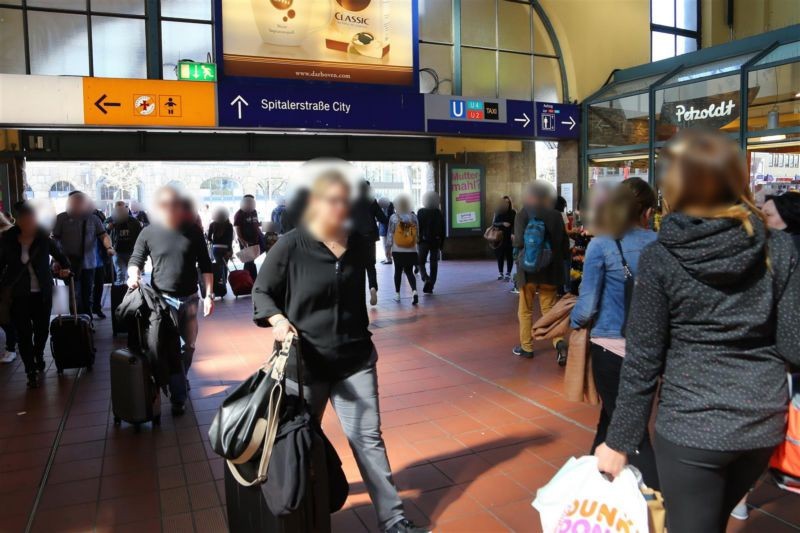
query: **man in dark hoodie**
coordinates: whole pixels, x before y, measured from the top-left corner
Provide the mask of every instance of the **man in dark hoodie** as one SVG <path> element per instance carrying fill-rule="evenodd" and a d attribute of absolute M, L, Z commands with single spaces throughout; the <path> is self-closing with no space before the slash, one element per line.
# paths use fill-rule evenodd
<path fill-rule="evenodd" d="M 388 219 L 376 200 L 372 195 L 369 181 L 364 180 L 359 185 L 359 196 L 354 202 L 351 209 L 351 215 L 353 226 L 353 231 L 372 244 L 368 251 L 369 255 L 366 259 L 366 266 L 370 296 L 370 305 L 377 305 L 377 275 L 375 265 L 376 261 L 375 244 L 379 239 L 378 223 L 388 224 Z"/>
<path fill-rule="evenodd" d="M 542 315 L 546 314 L 558 301 L 558 289 L 565 283 L 565 270 L 563 266 L 569 255 L 569 239 L 560 213 L 554 209 L 555 192 L 550 184 L 538 180 L 530 183 L 527 187 L 522 209 L 516 214 L 513 235 L 513 244 L 518 253 L 517 275 L 520 294 L 518 312 L 520 331 L 520 344 L 512 350 L 512 354 L 525 358 L 533 358 L 533 341 L 531 333 L 534 302 L 537 294 Z M 537 223 L 542 223 L 544 239 L 539 244 L 541 257 L 551 256 L 535 270 L 525 264 L 526 248 L 534 245 L 532 238 L 526 238 L 526 233 L 532 233 Z M 554 339 L 553 344 L 559 352 L 566 352 L 566 343 L 561 339 Z"/>

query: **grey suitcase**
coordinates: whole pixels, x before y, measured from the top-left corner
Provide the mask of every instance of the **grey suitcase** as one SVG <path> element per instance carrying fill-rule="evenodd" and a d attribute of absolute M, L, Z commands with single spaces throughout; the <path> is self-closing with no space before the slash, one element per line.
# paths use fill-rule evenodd
<path fill-rule="evenodd" d="M 110 365 L 112 408 L 115 425 L 120 425 L 123 420 L 134 425 L 138 432 L 141 423 L 150 422 L 155 426 L 160 425 L 161 408 L 160 403 L 160 391 L 156 384 L 146 357 L 138 353 L 125 348 L 112 351 L 110 358 Z"/>

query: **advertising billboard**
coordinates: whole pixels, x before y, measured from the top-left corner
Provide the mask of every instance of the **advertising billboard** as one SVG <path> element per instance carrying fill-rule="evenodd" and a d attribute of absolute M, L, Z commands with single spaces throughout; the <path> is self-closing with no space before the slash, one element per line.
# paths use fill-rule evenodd
<path fill-rule="evenodd" d="M 466 236 L 481 235 L 483 226 L 483 216 L 485 201 L 485 169 L 479 165 L 452 165 L 448 168 L 447 181 L 447 206 L 448 210 L 447 219 L 447 230 L 448 236 Z"/>
<path fill-rule="evenodd" d="M 415 83 L 415 0 L 218 0 L 221 4 L 222 46 L 224 76 L 278 78 L 302 81 L 360 83 L 414 87 Z"/>

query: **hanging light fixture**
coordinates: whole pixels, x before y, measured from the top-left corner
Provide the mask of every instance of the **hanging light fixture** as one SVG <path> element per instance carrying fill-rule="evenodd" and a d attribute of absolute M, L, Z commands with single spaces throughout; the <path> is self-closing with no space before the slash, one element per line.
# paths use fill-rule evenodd
<path fill-rule="evenodd" d="M 771 110 L 767 113 L 767 129 L 778 129 L 780 126 L 780 114 L 778 105 L 778 101 L 780 97 L 778 82 L 778 76 L 776 71 L 775 77 L 775 81 L 776 95 L 775 103 Z"/>
<path fill-rule="evenodd" d="M 776 103 L 767 115 L 767 129 L 778 129 L 780 122 L 780 115 L 778 107 Z"/>

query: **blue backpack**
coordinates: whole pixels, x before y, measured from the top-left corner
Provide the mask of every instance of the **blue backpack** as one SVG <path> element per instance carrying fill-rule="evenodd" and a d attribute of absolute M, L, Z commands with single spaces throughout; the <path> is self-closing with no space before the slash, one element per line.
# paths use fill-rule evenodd
<path fill-rule="evenodd" d="M 549 265 L 552 259 L 552 252 L 551 245 L 547 238 L 546 226 L 544 221 L 536 217 L 531 213 L 527 224 L 524 231 L 524 246 L 521 263 L 522 269 L 527 273 L 535 274 Z"/>

